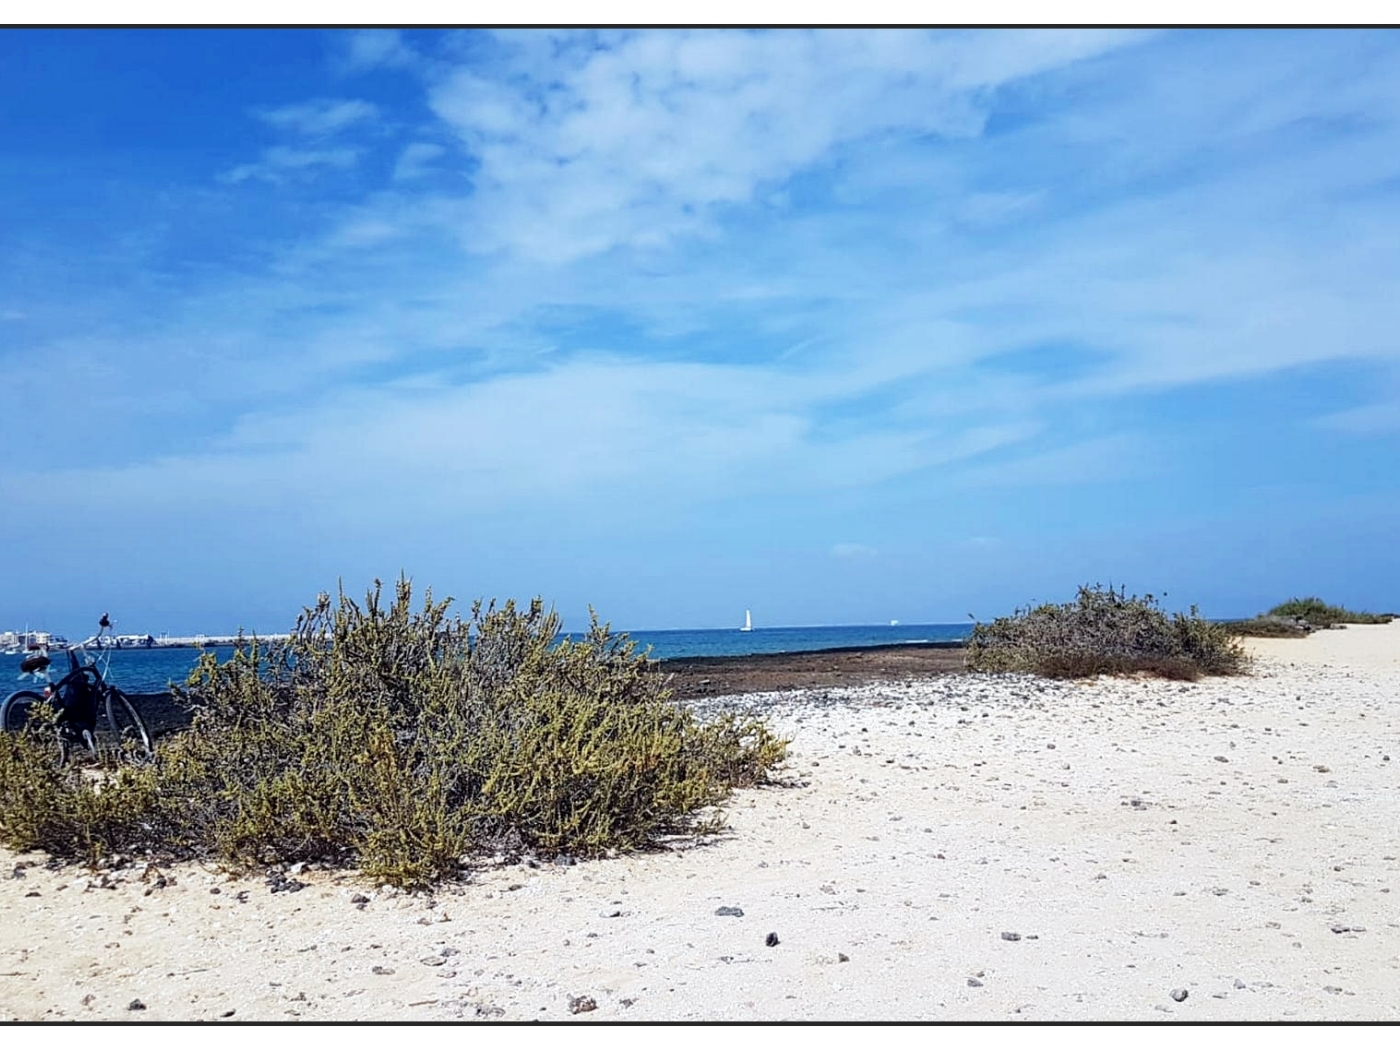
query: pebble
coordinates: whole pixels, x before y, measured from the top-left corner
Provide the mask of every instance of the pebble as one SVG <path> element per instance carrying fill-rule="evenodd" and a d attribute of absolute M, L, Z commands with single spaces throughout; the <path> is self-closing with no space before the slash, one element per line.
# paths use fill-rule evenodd
<path fill-rule="evenodd" d="M 1187 989 L 1183 988 L 1178 988 L 1170 991 L 1170 997 L 1175 1001 L 1179 1003 L 1185 1001 L 1188 997 L 1189 993 Z"/>
<path fill-rule="evenodd" d="M 845 963 L 850 961 L 850 957 L 844 953 L 838 953 L 838 963 Z"/>
<path fill-rule="evenodd" d="M 622 917 L 624 913 L 621 909 L 615 908 L 607 908 L 599 911 L 599 916 L 605 918 L 611 918 Z"/>
<path fill-rule="evenodd" d="M 378 975 L 393 975 L 396 971 L 392 968 L 379 965 L 372 966 L 371 972 Z"/>
<path fill-rule="evenodd" d="M 1246 988 L 1246 984 L 1243 980 L 1236 978 L 1234 981 L 1234 988 L 1238 990 Z"/>
<path fill-rule="evenodd" d="M 715 910 L 715 916 L 721 916 L 742 917 L 744 914 L 742 908 L 735 906 L 721 906 Z"/>
<path fill-rule="evenodd" d="M 978 988 L 983 987 L 983 982 L 974 977 L 967 978 L 968 987 Z"/>
<path fill-rule="evenodd" d="M 130 1011 L 143 1011 L 147 1009 L 146 1004 L 138 998 L 139 999 L 134 999 L 128 1004 L 127 1009 Z"/>
<path fill-rule="evenodd" d="M 424 965 L 434 967 L 443 965 L 447 960 L 441 956 L 428 956 L 419 960 Z"/>
<path fill-rule="evenodd" d="M 571 997 L 568 1002 L 569 1009 L 572 1014 L 578 1014 L 593 1011 L 597 1009 L 597 1004 L 595 999 L 591 996 L 583 995 L 584 996 Z"/>
<path fill-rule="evenodd" d="M 765 945 L 769 947 L 777 946 L 780 942 L 778 935 L 774 932 L 769 932 L 765 939 Z"/>
<path fill-rule="evenodd" d="M 1001 939 L 1010 942 L 1016 942 L 1021 940 L 1021 934 L 1014 932 L 1009 932 L 1003 931 L 1000 935 Z"/>

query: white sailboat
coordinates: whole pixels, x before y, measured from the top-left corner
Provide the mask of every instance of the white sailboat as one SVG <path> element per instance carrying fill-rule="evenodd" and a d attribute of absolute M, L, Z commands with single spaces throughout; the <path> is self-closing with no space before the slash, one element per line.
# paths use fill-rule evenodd
<path fill-rule="evenodd" d="M 739 630 L 746 632 L 753 631 L 751 615 L 750 610 L 746 610 L 745 617 L 745 625 Z"/>

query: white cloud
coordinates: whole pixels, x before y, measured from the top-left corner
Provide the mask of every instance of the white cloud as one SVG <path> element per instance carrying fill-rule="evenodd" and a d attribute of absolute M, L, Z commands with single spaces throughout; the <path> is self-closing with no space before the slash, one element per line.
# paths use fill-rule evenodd
<path fill-rule="evenodd" d="M 788 32 L 760 34 L 730 31 L 648 33 L 606 37 L 600 47 L 574 40 L 552 42 L 538 34 L 505 38 L 513 60 L 498 77 L 482 67 L 459 68 L 435 82 L 429 95 L 433 106 L 480 162 L 470 242 L 478 250 L 510 249 L 540 261 L 560 262 L 625 246 L 644 248 L 664 246 L 680 235 L 712 232 L 721 208 L 750 202 L 797 171 L 834 159 L 837 151 L 889 135 L 963 137 L 979 134 L 985 109 L 982 96 L 1000 85 L 1121 45 L 1133 38 L 1125 34 L 1056 32 L 941 35 L 886 32 Z"/>
<path fill-rule="evenodd" d="M 378 107 L 366 101 L 349 99 L 316 99 L 307 102 L 256 111 L 259 118 L 277 129 L 312 138 L 329 137 L 357 124 L 378 119 L 380 111 Z"/>
<path fill-rule="evenodd" d="M 343 37 L 344 51 L 340 58 L 339 64 L 345 73 L 360 73 L 376 69 L 400 69 L 413 68 L 423 63 L 423 57 L 405 42 L 400 32 L 396 30 L 359 30 L 347 34 Z"/>
<path fill-rule="evenodd" d="M 254 178 L 275 183 L 297 174 L 306 174 L 318 168 L 349 169 L 359 161 L 361 150 L 349 147 L 326 149 L 296 149 L 284 147 L 273 147 L 263 151 L 260 162 L 237 166 L 221 176 L 222 181 L 235 184 Z"/>
<path fill-rule="evenodd" d="M 444 147 L 435 143 L 415 142 L 407 146 L 400 155 L 392 175 L 394 182 L 407 181 L 419 178 L 432 170 L 432 162 L 442 157 L 446 151 Z"/>
<path fill-rule="evenodd" d="M 1327 429 L 1360 435 L 1379 435 L 1400 432 L 1400 400 L 1366 405 L 1322 416 L 1313 421 L 1315 425 Z"/>

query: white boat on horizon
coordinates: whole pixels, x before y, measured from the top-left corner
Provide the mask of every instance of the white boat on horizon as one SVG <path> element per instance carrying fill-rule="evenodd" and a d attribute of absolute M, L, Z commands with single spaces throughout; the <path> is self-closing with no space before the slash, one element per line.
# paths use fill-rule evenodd
<path fill-rule="evenodd" d="M 746 609 L 745 618 L 745 624 L 740 630 L 744 632 L 749 632 L 753 630 L 751 616 L 751 612 Z"/>

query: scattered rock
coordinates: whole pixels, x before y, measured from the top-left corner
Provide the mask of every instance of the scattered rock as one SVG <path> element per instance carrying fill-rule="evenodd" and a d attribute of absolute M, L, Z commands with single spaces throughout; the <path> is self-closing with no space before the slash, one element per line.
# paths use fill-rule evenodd
<path fill-rule="evenodd" d="M 231 1017 L 235 1015 L 236 1011 L 235 1009 L 230 1009 L 220 1014 L 220 1018 L 226 1018 Z"/>
<path fill-rule="evenodd" d="M 267 876 L 267 884 L 271 893 L 290 892 L 298 892 L 305 888 L 306 884 L 297 879 L 291 878 L 279 871 L 274 870 Z"/>
<path fill-rule="evenodd" d="M 1005 941 L 1012 942 L 1016 942 L 1021 940 L 1021 936 L 1020 933 L 1003 931 L 1000 935 L 1000 938 Z"/>
<path fill-rule="evenodd" d="M 1236 978 L 1233 983 L 1234 988 L 1238 990 L 1245 989 L 1247 986 L 1243 980 Z"/>
<path fill-rule="evenodd" d="M 127 1007 L 128 1011 L 143 1011 L 147 1009 L 146 1004 L 138 998 L 132 1000 Z"/>
<path fill-rule="evenodd" d="M 441 956 L 428 956 L 419 960 L 423 965 L 435 967 L 443 965 L 447 960 Z"/>
<path fill-rule="evenodd" d="M 769 932 L 765 939 L 765 945 L 769 947 L 776 947 L 780 942 L 778 935 L 774 932 Z"/>
<path fill-rule="evenodd" d="M 1214 756 L 1214 760 L 1221 763 L 1228 763 L 1229 761 L 1228 757 L 1221 755 Z"/>
<path fill-rule="evenodd" d="M 350 898 L 350 902 L 362 910 L 371 900 L 365 894 L 357 893 Z"/>
<path fill-rule="evenodd" d="M 838 963 L 845 963 L 850 961 L 850 957 L 844 953 L 838 953 Z"/>
<path fill-rule="evenodd" d="M 715 916 L 721 916 L 742 917 L 744 914 L 742 908 L 735 906 L 721 906 L 715 910 Z"/>
<path fill-rule="evenodd" d="M 597 1009 L 597 1004 L 595 999 L 591 996 L 583 995 L 584 996 L 571 997 L 567 1003 L 571 1014 L 578 1014 L 593 1011 Z"/>
<path fill-rule="evenodd" d="M 620 908 L 605 908 L 599 912 L 599 916 L 605 918 L 612 918 L 621 917 L 625 914 Z"/>
<path fill-rule="evenodd" d="M 1175 1001 L 1179 1003 L 1184 1001 L 1188 998 L 1189 994 L 1188 990 L 1184 988 L 1178 988 L 1170 991 L 1170 997 Z"/>
<path fill-rule="evenodd" d="M 371 972 L 378 975 L 392 975 L 396 972 L 393 968 L 380 965 L 376 965 L 372 967 Z"/>
<path fill-rule="evenodd" d="M 967 978 L 968 987 L 978 988 L 983 987 L 983 982 L 974 977 Z"/>

